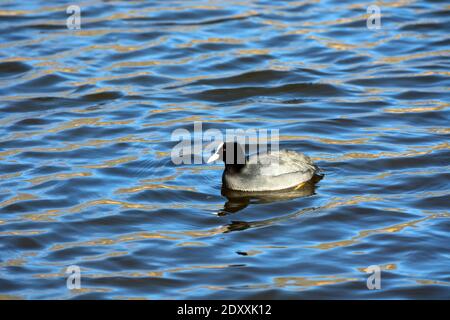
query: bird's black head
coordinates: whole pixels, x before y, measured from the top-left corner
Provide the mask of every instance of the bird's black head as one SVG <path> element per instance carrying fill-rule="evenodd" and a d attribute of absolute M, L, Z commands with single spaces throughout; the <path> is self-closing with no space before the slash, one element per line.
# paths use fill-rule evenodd
<path fill-rule="evenodd" d="M 225 163 L 225 170 L 229 172 L 238 172 L 245 166 L 246 160 L 245 153 L 243 147 L 237 142 L 225 142 L 220 145 L 216 151 L 210 158 L 207 162 L 211 162 L 220 159 Z"/>

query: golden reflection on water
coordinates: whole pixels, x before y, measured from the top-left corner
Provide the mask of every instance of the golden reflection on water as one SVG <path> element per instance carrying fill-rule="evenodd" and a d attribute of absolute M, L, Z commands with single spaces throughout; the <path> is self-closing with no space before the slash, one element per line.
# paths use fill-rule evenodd
<path fill-rule="evenodd" d="M 22 172 L 16 172 L 14 173 L 7 174 L 1 175 L 0 176 L 0 180 L 5 180 L 5 181 L 9 179 L 20 177 L 22 174 Z M 1 155 L 0 158 L 1 160 Z M 0 205 L 1 207 L 1 203 Z"/>
<path fill-rule="evenodd" d="M 367 138 L 347 139 L 343 139 L 323 138 L 315 136 L 297 135 L 280 135 L 279 137 L 280 141 L 315 141 L 326 144 L 346 145 L 359 144 L 363 144 L 368 143 L 371 139 L 372 138 Z"/>
<path fill-rule="evenodd" d="M 422 285 L 439 285 L 450 286 L 450 282 L 442 281 L 432 280 L 422 279 L 419 279 L 415 280 L 416 283 Z"/>
<path fill-rule="evenodd" d="M 173 209 L 196 208 L 203 210 L 211 210 L 211 205 L 203 204 L 197 204 L 175 203 L 168 205 L 163 203 L 161 204 L 143 204 L 110 199 L 98 199 L 85 202 L 68 208 L 58 209 L 50 209 L 40 213 L 20 214 L 20 219 L 33 221 L 52 222 L 57 221 L 57 218 L 67 215 L 81 212 L 96 206 L 110 205 L 114 206 L 118 206 L 122 209 L 137 209 L 150 211 L 160 209 L 165 209 L 169 208 Z M 0 203 L 0 207 L 15 203 L 16 201 L 25 200 L 38 199 L 34 196 L 29 198 L 30 195 L 24 194 L 19 197 L 15 197 Z M 0 220 L 0 225 L 4 222 Z"/>
<path fill-rule="evenodd" d="M 90 147 L 106 145 L 124 142 L 154 142 L 142 138 L 138 138 L 130 135 L 111 139 L 99 139 L 87 140 L 83 142 L 77 143 L 66 143 L 65 146 L 59 147 L 38 147 L 18 149 L 13 149 L 7 152 L 7 156 L 18 154 L 24 152 L 62 152 L 71 151 L 79 149 L 83 147 Z M 16 136 L 15 139 L 19 139 L 23 137 L 20 136 Z M 0 158 L 2 155 L 0 153 Z"/>
<path fill-rule="evenodd" d="M 417 169 L 412 170 L 397 172 L 383 172 L 378 174 L 370 175 L 362 175 L 352 177 L 356 180 L 361 181 L 370 181 L 383 180 L 388 178 L 392 178 L 396 176 L 411 175 L 411 176 L 430 175 L 435 175 L 440 174 L 444 171 L 442 169 L 446 170 L 450 170 L 449 166 L 437 169 L 427 169 L 429 170 Z M 333 184 L 338 184 L 346 182 L 346 178 L 338 177 L 333 177 Z"/>
<path fill-rule="evenodd" d="M 432 153 L 434 151 L 448 149 L 450 149 L 449 143 L 444 142 L 436 145 L 422 146 L 409 146 L 408 151 L 390 152 L 369 153 L 365 152 L 354 152 L 348 153 L 341 155 L 328 154 L 324 156 L 315 157 L 314 160 L 333 161 L 343 161 L 353 159 L 369 159 L 390 158 L 394 158 L 413 157 L 420 156 Z"/>
<path fill-rule="evenodd" d="M 300 287 L 314 287 L 334 284 L 346 282 L 358 281 L 360 279 L 354 278 L 346 278 L 334 276 L 312 276 L 310 277 L 278 277 L 274 278 L 274 286 L 280 288 L 293 286 Z"/>
<path fill-rule="evenodd" d="M 442 127 L 443 128 L 429 128 L 428 130 L 431 132 L 438 134 L 450 134 L 450 127 L 446 128 Z"/>
<path fill-rule="evenodd" d="M 123 208 L 130 209 L 136 209 L 151 210 L 159 207 L 160 206 L 152 205 L 148 205 L 117 200 L 109 199 L 98 199 L 96 200 L 92 200 L 75 206 L 67 210 L 71 213 L 77 213 L 86 209 L 94 206 L 105 205 L 117 205 Z"/>
<path fill-rule="evenodd" d="M 409 61 L 410 60 L 429 57 L 442 56 L 449 56 L 450 54 L 450 50 L 440 50 L 436 51 L 430 51 L 422 53 L 409 54 L 407 55 L 393 56 L 385 57 L 381 58 L 377 61 L 374 63 L 389 63 L 393 64 L 401 62 Z"/>
<path fill-rule="evenodd" d="M 63 173 L 53 174 L 45 176 L 41 176 L 26 180 L 32 184 L 39 184 L 47 181 L 62 180 L 67 180 L 76 177 L 85 177 L 90 176 L 93 174 L 89 172 L 75 172 L 73 173 Z"/>
<path fill-rule="evenodd" d="M 159 271 L 147 271 L 143 272 L 141 271 L 131 272 L 125 271 L 102 273 L 98 273 L 93 270 L 86 268 L 82 268 L 83 277 L 88 278 L 94 279 L 105 278 L 124 277 L 133 278 L 163 277 L 167 274 L 199 270 L 221 270 L 236 267 L 233 265 L 227 265 L 194 265 L 183 267 L 171 268 Z M 67 277 L 63 269 L 60 273 L 50 273 L 34 274 L 33 277 L 38 278 L 46 279 L 53 278 Z"/>
<path fill-rule="evenodd" d="M 114 252 L 110 252 L 103 254 L 90 256 L 86 256 L 82 258 L 82 260 L 87 261 L 91 261 L 100 260 L 112 257 L 116 257 L 128 255 L 130 253 L 126 251 L 112 251 Z"/>
<path fill-rule="evenodd" d="M 208 244 L 204 242 L 194 241 L 185 241 L 187 242 L 182 242 L 177 244 L 177 246 L 184 247 L 203 247 L 208 246 Z"/>
<path fill-rule="evenodd" d="M 179 48 L 183 48 L 195 46 L 199 44 L 215 43 L 234 44 L 240 44 L 244 41 L 243 40 L 234 38 L 219 38 L 211 37 L 213 38 L 202 39 L 198 39 L 190 40 L 189 42 L 181 44 L 178 45 Z"/>
<path fill-rule="evenodd" d="M 95 84 L 101 81 L 122 80 L 125 82 L 125 79 L 130 79 L 141 76 L 149 76 L 153 74 L 153 72 L 149 71 L 137 71 L 137 72 L 126 74 L 128 75 L 112 75 L 97 77 L 93 77 L 86 79 L 79 81 L 81 80 L 71 82 L 70 85 L 76 86 L 76 87 L 85 85 L 90 84 Z"/>
<path fill-rule="evenodd" d="M 133 161 L 138 159 L 138 157 L 134 156 L 126 156 L 128 157 L 123 157 L 115 159 L 107 160 L 99 164 L 93 165 L 95 164 L 89 165 L 82 165 L 81 167 L 93 169 L 109 168 L 112 167 L 125 163 Z"/>
<path fill-rule="evenodd" d="M 14 236 L 12 235 L 19 236 L 29 236 L 42 234 L 47 232 L 44 230 L 13 230 L 11 231 L 4 231 L 0 232 L 0 236 Z"/>
<path fill-rule="evenodd" d="M 141 180 L 142 183 L 147 183 L 152 182 L 150 183 L 156 182 L 171 181 L 176 179 L 182 172 L 178 171 L 174 174 L 173 175 L 165 176 L 154 178 L 149 178 Z"/>
<path fill-rule="evenodd" d="M 270 54 L 270 50 L 268 49 L 239 49 L 237 50 L 236 51 L 236 55 L 266 55 Z"/>
<path fill-rule="evenodd" d="M 26 262 L 27 261 L 23 258 L 19 258 L 17 259 L 9 259 L 4 262 L 0 263 L 1 268 L 2 267 L 17 266 L 23 266 Z"/>
<path fill-rule="evenodd" d="M 134 241 L 139 241 L 151 239 L 179 240 L 179 238 L 164 235 L 160 233 L 152 232 L 154 233 L 148 232 L 140 232 L 126 235 L 122 235 L 114 239 L 108 238 L 103 238 L 85 241 L 77 242 L 72 242 L 54 245 L 48 250 L 53 251 L 69 248 L 84 246 L 99 246 L 112 245 L 118 243 Z"/>
<path fill-rule="evenodd" d="M 21 296 L 17 295 L 1 294 L 0 295 L 0 300 L 22 300 L 25 299 Z"/>
<path fill-rule="evenodd" d="M 20 201 L 31 200 L 38 199 L 38 197 L 37 196 L 32 194 L 21 193 L 17 195 L 10 198 L 10 199 L 0 202 L 0 208 L 3 207 L 5 207 L 11 204 L 13 204 Z"/>
<path fill-rule="evenodd" d="M 88 293 L 96 293 L 101 292 L 99 293 L 110 292 L 114 290 L 110 288 L 104 288 L 94 287 L 96 288 L 90 287 L 88 288 L 84 287 L 86 288 L 75 289 L 71 289 L 70 292 L 72 295 L 76 295 Z"/>
<path fill-rule="evenodd" d="M 310 287 L 314 287 L 323 286 L 356 281 L 361 280 L 357 278 L 335 276 L 333 275 L 324 275 L 324 276 L 282 277 L 274 277 L 271 283 L 245 284 L 240 285 L 244 288 L 251 289 L 266 289 L 287 288 L 291 289 L 296 288 L 299 290 L 302 290 Z M 201 285 L 203 286 L 192 287 L 194 288 L 183 289 L 182 292 L 195 291 L 201 289 L 206 289 L 214 291 L 226 290 L 230 288 L 226 286 L 221 286 Z"/>
<path fill-rule="evenodd" d="M 389 264 L 387 264 L 377 265 L 379 266 L 381 270 L 386 270 L 384 271 L 391 270 L 397 270 L 397 265 L 393 263 Z M 366 268 L 357 268 L 357 270 L 361 272 L 366 273 L 370 272 L 369 268 L 368 267 Z"/>
<path fill-rule="evenodd" d="M 401 231 L 408 227 L 412 227 L 422 222 L 432 219 L 442 218 L 446 218 L 450 217 L 450 214 L 443 213 L 445 214 L 435 214 L 427 216 L 426 217 L 404 223 L 397 224 L 386 227 L 375 229 L 359 231 L 357 235 L 349 239 L 331 242 L 322 243 L 315 245 L 311 246 L 307 246 L 307 248 L 321 249 L 324 250 L 333 249 L 339 247 L 344 247 L 352 245 L 359 242 L 362 239 L 375 234 L 394 233 Z"/>
<path fill-rule="evenodd" d="M 439 111 L 444 109 L 448 106 L 435 106 L 431 107 L 418 107 L 394 108 L 388 108 L 384 109 L 385 112 L 392 113 L 415 113 L 420 112 Z"/>
<path fill-rule="evenodd" d="M 123 125 L 130 124 L 134 122 L 134 120 L 127 120 L 105 121 L 101 121 L 101 118 L 97 117 L 98 118 L 85 118 L 70 120 L 61 124 L 51 128 L 43 130 L 39 130 L 23 133 L 15 133 L 10 139 L 18 139 L 38 135 L 42 135 L 52 133 L 59 133 L 66 130 L 69 130 L 85 126 L 112 126 L 119 125 L 117 126 Z"/>
<path fill-rule="evenodd" d="M 157 184 L 145 184 L 147 185 L 136 186 L 138 187 L 124 188 L 119 189 L 114 192 L 119 194 L 128 193 L 135 193 L 147 190 L 161 189 L 180 190 L 195 192 L 196 188 L 195 187 L 177 186 L 173 185 Z"/>
<path fill-rule="evenodd" d="M 59 210 L 54 209 L 50 209 L 42 213 L 37 213 L 25 214 L 21 215 L 21 219 L 32 221 L 49 222 L 53 222 L 57 221 L 56 217 L 60 216 Z"/>

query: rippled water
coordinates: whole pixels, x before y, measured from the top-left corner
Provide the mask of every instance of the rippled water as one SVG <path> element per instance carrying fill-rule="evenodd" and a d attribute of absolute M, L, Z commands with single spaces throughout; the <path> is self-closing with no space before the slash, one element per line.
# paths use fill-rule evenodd
<path fill-rule="evenodd" d="M 388 1 L 381 3 L 381 30 L 369 30 L 366 26 L 366 1 L 209 1 L 81 1 L 81 30 L 66 29 L 67 7 L 72 1 L 1 1 L 0 15 L 0 298 L 167 298 L 450 298 L 449 158 L 449 44 L 450 6 L 440 1 Z M 268 199 L 239 198 L 230 202 L 221 192 L 221 165 L 175 165 L 170 161 L 171 134 L 177 127 L 192 130 L 194 121 L 202 121 L 204 129 L 253 128 L 280 129 L 281 147 L 306 152 L 325 170 L 325 178 L 300 196 Z M 66 267 L 77 264 L 82 270 L 81 290 L 66 289 Z M 381 290 L 367 290 L 368 266 L 381 266 Z"/>

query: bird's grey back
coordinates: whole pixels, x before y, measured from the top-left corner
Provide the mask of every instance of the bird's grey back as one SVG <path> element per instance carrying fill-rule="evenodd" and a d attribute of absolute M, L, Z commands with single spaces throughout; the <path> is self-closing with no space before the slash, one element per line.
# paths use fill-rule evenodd
<path fill-rule="evenodd" d="M 223 180 L 226 187 L 236 190 L 249 191 L 279 190 L 294 187 L 301 183 L 308 181 L 312 178 L 317 169 L 309 157 L 301 153 L 287 150 L 280 150 L 282 151 L 258 155 L 254 155 L 249 157 L 245 166 L 238 174 L 228 174 L 224 172 Z"/>

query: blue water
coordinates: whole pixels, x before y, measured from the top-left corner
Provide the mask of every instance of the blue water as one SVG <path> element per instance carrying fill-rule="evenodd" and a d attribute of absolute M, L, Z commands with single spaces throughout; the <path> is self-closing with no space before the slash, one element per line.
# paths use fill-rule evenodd
<path fill-rule="evenodd" d="M 449 127 L 450 8 L 442 1 L 388 1 L 380 3 L 381 29 L 367 29 L 367 1 L 81 1 L 81 30 L 69 30 L 66 25 L 68 1 L 5 1 L 0 4 L 0 298 L 9 299 L 217 299 L 264 298 L 317 299 L 450 298 Z M 306 153 L 325 171 L 325 178 L 296 197 L 228 198 L 221 193 L 221 164 L 172 164 L 172 131 L 183 128 L 193 131 L 194 122 L 201 122 L 204 129 L 277 129 L 280 134 L 280 147 Z M 66 268 L 75 265 L 81 268 L 81 289 L 68 290 Z M 371 264 L 380 267 L 381 289 L 369 290 L 367 284 Z"/>

